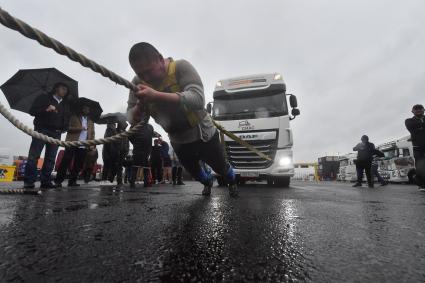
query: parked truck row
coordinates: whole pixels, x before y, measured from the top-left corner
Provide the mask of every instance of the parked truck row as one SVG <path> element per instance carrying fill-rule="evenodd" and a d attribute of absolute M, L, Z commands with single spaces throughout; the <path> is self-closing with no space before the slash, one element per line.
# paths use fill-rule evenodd
<path fill-rule="evenodd" d="M 413 154 L 413 148 L 409 135 L 401 138 L 397 139 L 378 145 L 376 148 L 384 153 L 385 157 L 381 158 L 378 163 L 379 165 L 378 170 L 381 176 L 387 181 L 395 183 L 413 183 L 415 174 L 415 166 Z M 355 163 L 356 157 L 356 153 L 348 153 L 340 158 L 339 171 L 337 179 L 341 181 L 349 181 L 353 182 L 357 180 Z"/>

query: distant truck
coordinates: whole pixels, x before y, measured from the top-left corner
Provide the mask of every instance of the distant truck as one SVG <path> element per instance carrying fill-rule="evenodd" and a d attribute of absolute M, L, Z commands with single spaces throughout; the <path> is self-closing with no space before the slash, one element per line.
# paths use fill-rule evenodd
<path fill-rule="evenodd" d="M 385 157 L 380 163 L 379 170 L 383 178 L 390 182 L 399 183 L 413 183 L 416 172 L 415 169 L 415 164 L 413 154 L 413 148 L 412 144 L 410 140 L 410 136 L 405 136 L 405 137 L 387 142 L 380 145 L 379 144 L 377 148 L 384 153 Z"/>
<path fill-rule="evenodd" d="M 336 180 L 337 178 L 340 163 L 339 159 L 341 158 L 338 156 L 326 156 L 318 158 L 318 175 L 321 181 L 322 180 Z"/>
<path fill-rule="evenodd" d="M 220 123 L 223 127 L 271 158 L 271 161 L 265 159 L 236 142 L 225 136 L 224 142 L 228 159 L 234 168 L 239 181 L 243 183 L 248 180 L 266 180 L 269 185 L 288 187 L 290 183 L 290 178 L 294 175 L 293 154 L 292 150 L 293 142 L 292 130 L 289 122 L 301 113 L 297 108 L 297 100 L 294 95 L 286 94 L 286 87 L 281 74 L 273 73 L 239 77 L 220 80 L 216 85 L 213 95 L 214 103 L 209 103 L 207 107 L 213 118 Z M 217 176 L 218 183 L 223 186 L 224 182 L 221 176 Z M 292 109 L 290 113 L 286 96 L 289 96 L 289 103 Z"/>
<path fill-rule="evenodd" d="M 356 153 L 349 153 L 344 155 L 339 158 L 339 169 L 338 178 L 336 178 L 340 181 L 344 181 L 355 182 L 357 179 L 357 175 L 355 162 L 357 155 Z"/>

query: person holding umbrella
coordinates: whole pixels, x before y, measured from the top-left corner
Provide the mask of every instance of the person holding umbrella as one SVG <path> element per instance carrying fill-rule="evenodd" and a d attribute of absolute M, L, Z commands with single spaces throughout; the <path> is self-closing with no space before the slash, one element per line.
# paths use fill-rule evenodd
<path fill-rule="evenodd" d="M 69 89 L 65 83 L 59 82 L 53 86 L 53 90 L 48 94 L 41 95 L 36 98 L 29 111 L 30 115 L 34 116 L 34 130 L 56 139 L 61 139 L 61 133 L 67 131 L 70 112 L 69 102 L 64 98 L 68 95 Z M 24 180 L 24 188 L 30 190 L 35 188 L 34 184 L 37 178 L 37 162 L 44 147 L 46 147 L 43 165 L 41 171 L 40 179 L 41 183 L 40 188 L 55 188 L 55 186 L 51 181 L 51 173 L 54 167 L 56 155 L 58 149 L 58 145 L 50 144 L 38 139 L 33 138 L 29 150 L 27 163 L 25 167 Z"/>
<path fill-rule="evenodd" d="M 59 166 L 55 182 L 56 187 L 62 187 L 62 183 L 66 176 L 67 170 L 70 169 L 70 177 L 68 183 L 68 187 L 75 187 L 80 186 L 77 182 L 78 175 L 82 168 L 86 155 L 87 149 L 84 145 L 79 147 L 68 147 L 66 148 L 61 162 Z M 89 116 L 90 112 L 89 106 L 78 102 L 76 107 L 80 109 L 80 113 L 72 115 L 70 119 L 68 131 L 66 138 L 66 141 L 78 141 L 93 140 L 95 136 L 95 132 L 94 123 Z M 71 168 L 70 166 L 73 159 L 73 165 Z"/>

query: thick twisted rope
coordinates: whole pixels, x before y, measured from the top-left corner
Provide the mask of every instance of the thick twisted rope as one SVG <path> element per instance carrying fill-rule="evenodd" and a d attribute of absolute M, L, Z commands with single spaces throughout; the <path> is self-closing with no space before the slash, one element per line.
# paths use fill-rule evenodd
<path fill-rule="evenodd" d="M 116 83 L 124 86 L 131 90 L 136 90 L 136 86 L 132 83 L 111 71 L 91 60 L 67 46 L 56 40 L 48 36 L 44 33 L 32 27 L 26 23 L 12 16 L 4 10 L 0 8 L 0 21 L 4 26 L 17 31 L 26 37 L 35 40 L 40 44 L 55 51 L 59 54 L 63 55 L 74 61 L 79 63 L 83 66 L 89 68 L 95 72 L 101 74 L 101 75 L 110 79 Z"/>
<path fill-rule="evenodd" d="M 134 134 L 138 131 L 140 127 L 144 125 L 144 122 L 140 123 L 128 131 L 106 138 L 102 138 L 93 140 L 79 141 L 64 141 L 53 138 L 33 130 L 21 122 L 15 117 L 10 113 L 4 105 L 0 103 L 0 113 L 16 127 L 22 131 L 33 137 L 44 141 L 48 143 L 66 147 L 92 146 L 97 145 L 104 144 L 112 142 L 116 142 L 120 140 L 124 137 L 130 136 Z"/>
<path fill-rule="evenodd" d="M 89 68 L 95 72 L 100 74 L 116 83 L 124 86 L 134 91 L 138 88 L 134 84 L 95 62 L 80 54 L 56 40 L 48 36 L 42 32 L 32 27 L 26 23 L 12 16 L 4 10 L 0 8 L 0 23 L 9 28 L 17 31 L 26 37 L 35 40 L 45 47 L 52 49 L 58 53 L 67 57 L 73 61 L 80 63 L 83 66 Z M 88 146 L 102 144 L 117 141 L 124 137 L 127 137 L 137 132 L 145 123 L 144 120 L 128 131 L 108 138 L 92 140 L 67 142 L 51 138 L 35 131 L 26 126 L 17 119 L 0 103 L 0 111 L 2 115 L 18 128 L 31 136 L 42 140 L 46 142 L 66 147 L 87 145 Z M 255 148 L 232 133 L 227 131 L 213 119 L 213 121 L 217 128 L 230 138 L 251 150 L 261 157 L 271 161 L 271 158 L 259 151 Z"/>
<path fill-rule="evenodd" d="M 4 26 L 17 31 L 26 37 L 35 40 L 44 46 L 52 49 L 58 53 L 67 57 L 73 61 L 80 63 L 83 66 L 89 68 L 116 83 L 124 86 L 131 90 L 135 90 L 137 86 L 113 72 L 71 49 L 60 42 L 48 36 L 42 32 L 32 27 L 26 23 L 12 16 L 4 10 L 0 8 L 0 21 Z M 91 146 L 118 141 L 124 137 L 127 137 L 136 133 L 145 124 L 144 120 L 129 130 L 113 136 L 94 140 L 78 141 L 63 141 L 55 139 L 33 130 L 22 123 L 8 111 L 4 105 L 0 103 L 0 113 L 16 127 L 27 134 L 33 137 L 44 141 L 53 144 L 66 147 Z"/>

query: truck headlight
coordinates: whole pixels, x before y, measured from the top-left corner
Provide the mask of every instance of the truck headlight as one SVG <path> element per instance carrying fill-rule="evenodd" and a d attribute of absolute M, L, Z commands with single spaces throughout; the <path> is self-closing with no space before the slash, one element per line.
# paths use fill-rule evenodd
<path fill-rule="evenodd" d="M 275 74 L 274 79 L 275 80 L 281 80 L 282 79 L 282 75 L 280 74 Z"/>
<path fill-rule="evenodd" d="M 287 166 L 291 164 L 292 162 L 291 158 L 289 157 L 282 157 L 279 161 L 279 165 L 282 166 Z"/>

